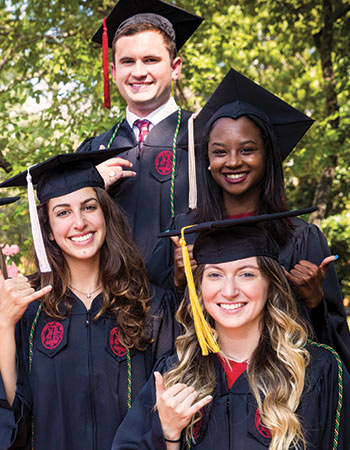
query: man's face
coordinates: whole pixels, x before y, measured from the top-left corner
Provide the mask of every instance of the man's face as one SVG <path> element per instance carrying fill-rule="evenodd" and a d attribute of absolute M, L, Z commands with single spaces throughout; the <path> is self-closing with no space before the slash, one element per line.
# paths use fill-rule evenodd
<path fill-rule="evenodd" d="M 123 36 L 118 39 L 115 48 L 114 63 L 112 63 L 112 74 L 120 93 L 126 101 L 131 112 L 141 117 L 145 116 L 167 102 L 171 95 L 171 82 L 179 77 L 181 70 L 182 63 L 180 58 L 176 57 L 171 65 L 169 53 L 165 45 L 162 35 L 154 31 L 146 31 L 130 36 Z"/>

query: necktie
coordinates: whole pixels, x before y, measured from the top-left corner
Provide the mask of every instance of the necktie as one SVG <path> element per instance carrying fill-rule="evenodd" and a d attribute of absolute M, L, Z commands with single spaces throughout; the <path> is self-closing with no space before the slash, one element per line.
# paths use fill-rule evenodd
<path fill-rule="evenodd" d="M 139 152 L 141 152 L 142 147 L 145 140 L 150 131 L 149 128 L 151 122 L 149 120 L 145 119 L 143 120 L 139 119 L 135 121 L 134 124 L 139 130 Z"/>

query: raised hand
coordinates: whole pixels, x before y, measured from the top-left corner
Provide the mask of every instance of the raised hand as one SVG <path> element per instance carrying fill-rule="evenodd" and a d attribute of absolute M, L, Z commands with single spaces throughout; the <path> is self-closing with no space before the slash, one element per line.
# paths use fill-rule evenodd
<path fill-rule="evenodd" d="M 109 159 L 100 164 L 96 166 L 97 169 L 104 181 L 106 190 L 113 184 L 121 178 L 132 177 L 136 176 L 136 172 L 129 170 L 123 170 L 123 167 L 130 168 L 132 167 L 132 163 L 125 159 L 118 157 L 113 158 Z M 104 149 L 104 145 L 100 145 L 100 149 Z"/>
<path fill-rule="evenodd" d="M 21 318 L 26 310 L 29 304 L 51 291 L 52 287 L 49 285 L 37 291 L 32 288 L 27 278 L 21 275 L 5 280 L 3 275 L 0 270 L 0 326 L 4 327 L 8 326 L 13 328 Z"/>
<path fill-rule="evenodd" d="M 171 238 L 174 245 L 174 281 L 175 285 L 179 292 L 183 291 L 186 284 L 186 279 L 184 270 L 184 266 L 182 254 L 182 249 L 180 243 L 180 238 L 176 236 Z M 191 266 L 192 271 L 197 268 L 197 264 L 193 257 L 193 245 L 187 245 Z"/>
<path fill-rule="evenodd" d="M 287 278 L 295 287 L 299 295 L 306 303 L 309 309 L 313 309 L 319 305 L 323 297 L 323 284 L 330 263 L 338 258 L 332 254 L 324 259 L 319 266 L 306 260 L 302 260 L 297 264 L 289 272 L 284 269 Z"/>
<path fill-rule="evenodd" d="M 180 383 L 174 385 L 167 389 L 165 388 L 162 376 L 159 372 L 154 372 L 156 391 L 156 402 L 163 433 L 165 439 L 174 440 L 180 439 L 182 430 L 188 425 L 193 415 L 195 414 L 212 400 L 211 394 L 196 402 L 199 394 L 193 387 Z"/>

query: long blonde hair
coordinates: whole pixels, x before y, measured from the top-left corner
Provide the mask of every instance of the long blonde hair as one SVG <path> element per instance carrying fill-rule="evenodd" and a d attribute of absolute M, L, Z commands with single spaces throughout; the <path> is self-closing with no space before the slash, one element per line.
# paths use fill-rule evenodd
<path fill-rule="evenodd" d="M 269 450 L 287 450 L 292 445 L 298 448 L 307 448 L 301 424 L 296 412 L 304 386 L 306 368 L 309 362 L 309 354 L 305 347 L 307 340 L 307 328 L 298 317 L 296 304 L 288 283 L 278 262 L 269 257 L 257 257 L 259 267 L 263 275 L 270 283 L 262 320 L 262 330 L 258 346 L 251 357 L 247 371 L 250 388 L 258 404 L 262 423 L 270 430 L 272 437 Z M 184 333 L 175 340 L 179 364 L 164 375 L 166 388 L 179 382 L 192 386 L 199 392 L 199 400 L 214 392 L 216 387 L 216 377 L 214 365 L 214 355 L 203 357 L 196 336 L 187 291 L 177 313 L 177 320 L 183 325 Z M 194 275 L 195 284 L 206 319 L 214 330 L 214 321 L 203 308 L 201 287 L 204 265 L 200 265 Z M 198 412 L 185 429 L 186 439 L 193 439 L 193 427 L 202 417 Z"/>

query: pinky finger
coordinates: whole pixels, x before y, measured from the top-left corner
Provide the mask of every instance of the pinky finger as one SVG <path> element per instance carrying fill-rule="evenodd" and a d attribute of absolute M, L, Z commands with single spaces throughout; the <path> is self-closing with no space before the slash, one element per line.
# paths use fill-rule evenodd
<path fill-rule="evenodd" d="M 191 417 L 195 414 L 205 406 L 211 402 L 213 398 L 211 395 L 209 395 L 199 401 L 193 405 L 188 409 L 188 415 Z"/>
<path fill-rule="evenodd" d="M 27 302 L 30 303 L 40 298 L 48 293 L 52 290 L 52 286 L 50 285 L 47 286 L 33 293 L 26 298 Z"/>

